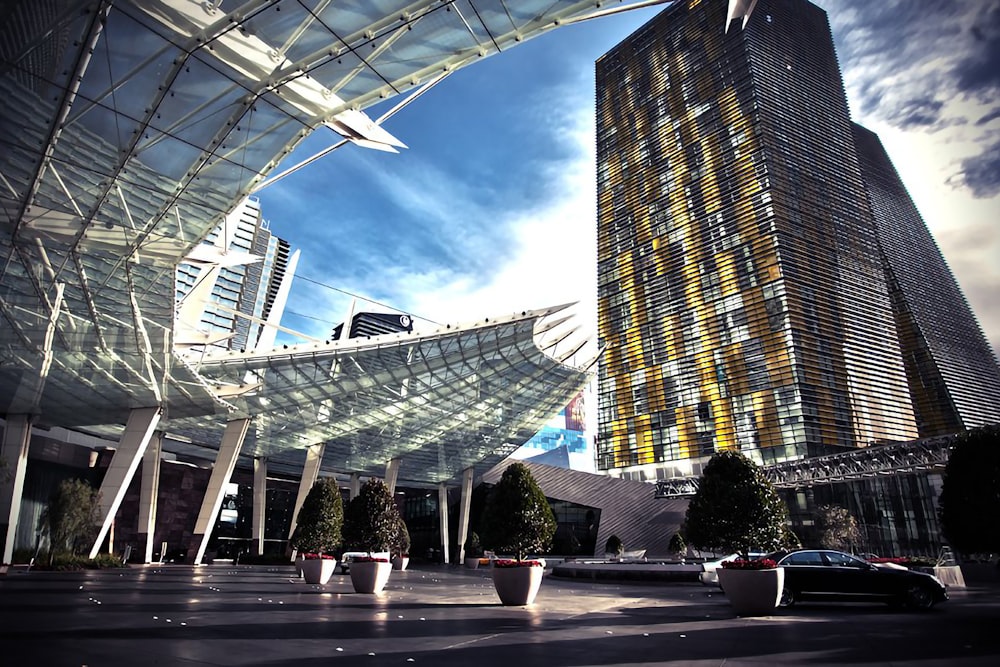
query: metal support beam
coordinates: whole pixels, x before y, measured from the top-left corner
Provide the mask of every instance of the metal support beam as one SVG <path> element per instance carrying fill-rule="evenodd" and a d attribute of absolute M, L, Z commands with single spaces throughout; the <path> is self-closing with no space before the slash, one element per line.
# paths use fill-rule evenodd
<path fill-rule="evenodd" d="M 9 468 L 4 474 L 0 474 L 0 529 L 0 536 L 3 540 L 4 549 L 1 563 L 11 563 L 21 504 L 31 433 L 31 417 L 27 415 L 7 415 L 0 455 L 6 461 Z"/>
<path fill-rule="evenodd" d="M 253 461 L 254 470 L 253 487 L 252 522 L 252 537 L 256 554 L 263 555 L 264 549 L 264 533 L 266 509 L 266 489 L 267 461 L 266 457 L 255 457 Z"/>
<path fill-rule="evenodd" d="M 349 500 L 352 500 L 358 496 L 360 492 L 360 473 L 351 473 L 350 477 L 349 488 Z"/>
<path fill-rule="evenodd" d="M 306 457 L 296 499 L 288 536 L 290 541 L 297 525 L 297 518 L 306 497 L 318 478 L 319 471 L 325 449 L 325 443 L 318 443 L 307 447 L 306 452 Z"/>
<path fill-rule="evenodd" d="M 142 459 L 142 470 L 139 509 L 138 540 L 144 543 L 144 563 L 152 563 L 155 540 L 155 530 L 157 499 L 159 489 L 160 471 L 160 463 L 163 435 L 163 431 L 155 431 Z"/>
<path fill-rule="evenodd" d="M 192 562 L 196 565 L 201 564 L 225 494 L 225 488 L 229 481 L 251 421 L 248 417 L 228 422 L 211 475 L 195 528 L 192 540 L 197 546 Z"/>
<path fill-rule="evenodd" d="M 448 490 L 446 484 L 442 483 L 438 485 L 439 517 L 443 558 L 443 562 L 447 565 L 450 561 L 450 545 L 448 515 Z"/>
<path fill-rule="evenodd" d="M 463 470 L 462 478 L 461 497 L 459 509 L 459 516 L 457 529 L 458 563 L 463 563 L 465 558 L 465 544 L 467 540 L 470 518 L 471 497 L 473 488 L 474 468 L 470 467 Z"/>
<path fill-rule="evenodd" d="M 89 558 L 96 557 L 104 540 L 108 534 L 120 505 L 159 422 L 162 412 L 160 407 L 150 407 L 131 410 L 125 429 L 121 436 L 110 465 L 104 476 L 100 491 L 100 513 L 98 521 L 98 533 L 89 554 Z"/>
<path fill-rule="evenodd" d="M 400 459 L 398 457 L 389 460 L 386 465 L 385 482 L 390 494 L 394 494 L 397 481 L 400 463 Z"/>

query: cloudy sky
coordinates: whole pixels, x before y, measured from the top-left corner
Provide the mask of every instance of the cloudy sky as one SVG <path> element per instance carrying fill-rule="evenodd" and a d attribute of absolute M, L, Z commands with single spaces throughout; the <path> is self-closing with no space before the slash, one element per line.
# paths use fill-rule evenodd
<path fill-rule="evenodd" d="M 489 316 L 575 301 L 586 320 L 596 321 L 594 102 L 594 60 L 657 13 L 654 8 L 561 28 L 456 73 L 383 124 L 410 147 L 397 155 L 346 146 L 259 194 L 273 231 L 304 251 L 283 325 L 322 337 L 341 319 L 354 293 L 434 322 L 466 322 Z M 995 350 L 1000 346 L 1000 0 L 815 0 L 829 13 L 854 120 L 878 133 L 960 283 Z M 332 133 L 316 132 L 285 166 L 338 140 Z"/>

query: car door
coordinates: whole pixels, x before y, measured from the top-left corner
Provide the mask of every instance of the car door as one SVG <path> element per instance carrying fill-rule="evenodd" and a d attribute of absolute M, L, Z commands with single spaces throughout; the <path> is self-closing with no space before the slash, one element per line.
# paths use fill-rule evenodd
<path fill-rule="evenodd" d="M 804 596 L 810 596 L 815 593 L 822 593 L 825 586 L 824 581 L 824 572 L 827 568 L 819 551 L 805 550 L 791 553 L 781 560 L 781 564 L 785 569 L 785 585 L 797 594 Z"/>
<path fill-rule="evenodd" d="M 828 566 L 826 581 L 827 592 L 830 596 L 843 597 L 869 597 L 876 594 L 873 570 L 867 563 L 848 554 L 835 551 L 824 551 L 822 554 Z"/>

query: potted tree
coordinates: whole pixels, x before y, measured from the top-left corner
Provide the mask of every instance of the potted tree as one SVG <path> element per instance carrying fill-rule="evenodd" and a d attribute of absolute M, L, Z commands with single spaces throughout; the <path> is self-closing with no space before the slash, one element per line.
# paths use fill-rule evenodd
<path fill-rule="evenodd" d="M 691 543 L 698 549 L 738 553 L 739 559 L 723 564 L 719 571 L 720 583 L 738 615 L 744 616 L 768 614 L 778 606 L 783 587 L 784 571 L 772 561 L 764 559 L 753 561 L 749 558 L 750 551 L 770 551 L 779 547 L 785 535 L 787 509 L 759 467 L 739 452 L 728 451 L 715 454 L 705 467 L 696 493 L 690 502 L 686 515 L 685 532 Z"/>
<path fill-rule="evenodd" d="M 393 547 L 393 552 L 392 565 L 393 569 L 402 571 L 407 569 L 410 560 L 409 553 L 411 542 L 409 533 L 405 522 L 401 515 L 397 513 L 398 520 L 396 525 L 395 540 Z"/>
<path fill-rule="evenodd" d="M 336 561 L 331 552 L 337 548 L 341 541 L 341 533 L 343 522 L 343 502 L 339 487 L 334 478 L 324 478 L 317 480 L 307 495 L 297 517 L 295 530 L 291 539 L 291 546 L 299 552 L 302 560 L 298 561 L 307 584 L 326 584 L 336 569 Z"/>
<path fill-rule="evenodd" d="M 478 569 L 482 555 L 482 549 L 479 536 L 476 532 L 471 531 L 465 544 L 465 551 L 464 566 L 470 569 Z"/>
<path fill-rule="evenodd" d="M 605 549 L 605 555 L 608 560 L 620 560 L 625 550 L 625 546 L 622 540 L 617 535 L 613 534 L 606 540 Z"/>
<path fill-rule="evenodd" d="M 669 551 L 683 564 L 687 550 L 687 545 L 683 535 L 679 532 L 673 534 L 668 545 Z"/>
<path fill-rule="evenodd" d="M 343 535 L 346 549 L 351 551 L 366 552 L 366 556 L 354 557 L 349 571 L 355 591 L 361 593 L 379 593 L 387 583 L 392 568 L 390 560 L 392 549 L 397 540 L 399 513 L 392 495 L 382 480 L 371 478 L 361 488 L 359 494 L 348 503 L 345 512 Z"/>
<path fill-rule="evenodd" d="M 543 562 L 536 560 L 524 560 L 529 553 L 543 553 L 550 547 L 556 526 L 555 517 L 547 500 L 526 466 L 521 463 L 513 463 L 506 470 L 488 497 L 480 525 L 483 545 L 497 553 L 512 554 L 514 559 L 498 559 L 494 561 L 493 578 L 495 588 L 503 605 L 522 605 L 531 604 L 538 592 L 543 574 Z"/>

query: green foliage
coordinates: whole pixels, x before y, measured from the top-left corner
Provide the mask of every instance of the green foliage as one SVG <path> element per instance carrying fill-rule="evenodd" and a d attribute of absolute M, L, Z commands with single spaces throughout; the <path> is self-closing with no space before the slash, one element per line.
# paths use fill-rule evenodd
<path fill-rule="evenodd" d="M 668 545 L 669 552 L 682 556 L 685 555 L 687 551 L 687 544 L 682 534 L 678 532 L 672 536 Z"/>
<path fill-rule="evenodd" d="M 610 554 L 620 555 L 624 553 L 625 547 L 624 543 L 618 536 L 613 534 L 607 540 L 605 546 L 605 553 Z"/>
<path fill-rule="evenodd" d="M 751 551 L 770 551 L 780 546 L 785 530 L 787 509 L 775 490 L 758 466 L 739 452 L 727 451 L 714 455 L 704 469 L 697 492 L 690 502 L 686 515 L 685 532 L 692 545 L 699 549 L 720 552 L 737 552 L 746 558 Z"/>
<path fill-rule="evenodd" d="M 1000 552 L 1000 425 L 990 425 L 961 433 L 955 437 L 945 472 L 939 503 L 939 513 L 944 535 L 953 548 L 964 554 L 983 554 Z"/>
<path fill-rule="evenodd" d="M 816 524 L 819 531 L 819 545 L 825 549 L 846 550 L 859 541 L 860 535 L 856 520 L 847 509 L 836 505 L 824 505 L 817 508 L 816 517 Z"/>
<path fill-rule="evenodd" d="M 346 551 L 389 552 L 397 542 L 399 513 L 392 495 L 382 480 L 372 478 L 368 480 L 362 487 L 358 495 L 349 502 L 345 511 L 344 524 L 344 538 Z"/>
<path fill-rule="evenodd" d="M 789 527 L 786 524 L 783 528 L 781 541 L 778 547 L 785 550 L 790 550 L 799 549 L 803 546 L 797 534 Z"/>
<path fill-rule="evenodd" d="M 550 548 L 556 527 L 554 514 L 545 496 L 524 464 L 515 462 L 508 467 L 488 497 L 481 524 L 482 545 L 496 552 L 513 554 L 519 562 L 529 553 L 545 553 Z"/>
<path fill-rule="evenodd" d="M 76 571 L 88 569 L 111 569 L 127 567 L 118 556 L 111 554 L 99 554 L 93 559 L 89 559 L 84 556 L 63 551 L 61 552 L 49 552 L 42 562 L 35 565 L 35 569 L 61 571 Z"/>
<path fill-rule="evenodd" d="M 397 512 L 396 516 L 397 518 L 396 527 L 394 536 L 395 540 L 392 550 L 393 553 L 400 556 L 409 554 L 411 541 L 407 526 L 402 516 Z"/>
<path fill-rule="evenodd" d="M 91 547 L 97 535 L 98 528 L 96 524 L 99 516 L 100 493 L 84 480 L 70 479 L 61 482 L 43 510 L 39 519 L 39 529 L 49 537 L 51 563 L 57 553 L 64 552 L 74 555 Z"/>
<path fill-rule="evenodd" d="M 468 557 L 480 557 L 482 554 L 482 548 L 479 536 L 475 531 L 469 532 L 469 535 L 464 546 L 465 550 L 465 555 Z"/>
<path fill-rule="evenodd" d="M 341 542 L 341 533 L 344 522 L 343 500 L 335 478 L 323 478 L 317 480 L 307 495 L 297 517 L 296 526 L 291 541 L 291 546 L 298 551 L 304 553 L 323 553 L 335 550 Z"/>

